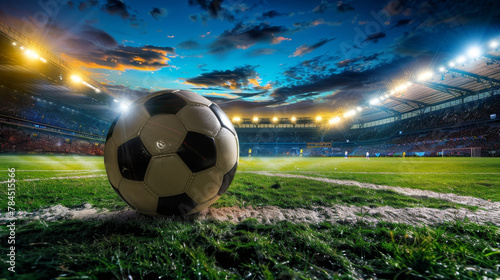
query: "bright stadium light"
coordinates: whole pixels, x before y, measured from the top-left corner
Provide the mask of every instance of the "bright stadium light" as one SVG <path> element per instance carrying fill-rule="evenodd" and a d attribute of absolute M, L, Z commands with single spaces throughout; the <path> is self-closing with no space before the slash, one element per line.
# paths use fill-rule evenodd
<path fill-rule="evenodd" d="M 410 82 L 407 82 L 407 85 L 408 87 L 412 85 L 412 82 L 408 81 Z"/>
<path fill-rule="evenodd" d="M 396 91 L 392 90 L 390 92 L 391 95 L 395 94 L 395 92 Z"/>
<path fill-rule="evenodd" d="M 497 48 L 499 44 L 498 41 L 494 40 L 493 40 L 489 43 L 489 47 L 495 49 Z"/>
<path fill-rule="evenodd" d="M 336 117 L 334 118 L 333 118 L 329 120 L 329 124 L 334 124 L 340 122 L 341 118 L 340 120 L 340 117 Z"/>
<path fill-rule="evenodd" d="M 440 67 L 439 68 L 439 72 L 444 72 L 446 69 L 442 66 Z"/>
<path fill-rule="evenodd" d="M 35 52 L 29 49 L 28 48 L 25 52 L 25 55 L 29 58 L 34 59 L 38 59 L 39 57 L 39 55 Z"/>
<path fill-rule="evenodd" d="M 232 121 L 236 123 L 241 121 L 241 118 L 239 117 L 233 117 Z"/>
<path fill-rule="evenodd" d="M 279 121 L 278 120 L 278 118 L 277 117 L 273 117 L 272 121 L 275 122 Z"/>
<path fill-rule="evenodd" d="M 422 73 L 418 76 L 417 80 L 420 81 L 424 81 L 430 79 L 433 75 L 434 74 L 430 71 L 426 71 Z"/>
<path fill-rule="evenodd" d="M 472 47 L 467 51 L 468 56 L 471 58 L 476 58 L 482 55 L 480 54 L 482 53 L 480 48 L 476 46 Z"/>
<path fill-rule="evenodd" d="M 321 116 L 317 116 L 316 119 L 317 123 L 318 122 L 322 121 L 322 117 Z"/>
<path fill-rule="evenodd" d="M 450 67 L 454 67 L 455 65 L 455 63 L 453 62 L 449 62 L 448 65 Z"/>
<path fill-rule="evenodd" d="M 465 56 L 459 56 L 456 60 L 457 63 L 460 64 L 464 63 L 466 60 Z"/>
<path fill-rule="evenodd" d="M 77 75 L 72 75 L 71 78 L 72 81 L 76 83 L 81 83 L 82 81 L 81 77 Z"/>
<path fill-rule="evenodd" d="M 254 117 L 253 118 L 253 122 L 258 122 L 259 120 L 260 119 L 256 116 Z"/>
<path fill-rule="evenodd" d="M 12 42 L 12 45 L 15 46 L 18 44 L 16 42 Z"/>
<path fill-rule="evenodd" d="M 362 110 L 362 108 L 360 107 L 358 107 L 355 109 L 359 112 L 363 111 Z"/>
<path fill-rule="evenodd" d="M 375 99 L 370 100 L 369 104 L 372 105 L 378 105 L 380 102 L 381 101 L 377 98 L 373 98 Z"/>
<path fill-rule="evenodd" d="M 130 102 L 126 100 L 124 100 L 120 102 L 120 110 L 123 112 L 127 112 L 129 110 L 130 106 Z"/>
<path fill-rule="evenodd" d="M 294 116 L 292 116 L 291 119 L 292 122 L 295 122 L 296 121 L 296 117 Z"/>
<path fill-rule="evenodd" d="M 354 110 L 347 111 L 345 114 L 344 112 L 344 117 L 350 117 L 356 115 L 357 111 L 353 109 Z"/>

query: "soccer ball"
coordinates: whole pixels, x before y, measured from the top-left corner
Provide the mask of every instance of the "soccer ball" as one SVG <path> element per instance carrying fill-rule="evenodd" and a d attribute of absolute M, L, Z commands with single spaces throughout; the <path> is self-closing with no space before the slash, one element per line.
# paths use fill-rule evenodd
<path fill-rule="evenodd" d="M 239 157 L 239 148 L 237 135 L 231 122 L 219 106 L 194 92 L 177 90 L 168 90 L 154 93 L 139 99 L 132 103 L 128 111 L 118 116 L 111 125 L 107 136 L 104 153 L 104 162 L 109 181 L 116 193 L 127 203 L 141 213 L 154 216 L 188 215 L 196 213 L 212 205 L 229 187 L 235 175 Z"/>

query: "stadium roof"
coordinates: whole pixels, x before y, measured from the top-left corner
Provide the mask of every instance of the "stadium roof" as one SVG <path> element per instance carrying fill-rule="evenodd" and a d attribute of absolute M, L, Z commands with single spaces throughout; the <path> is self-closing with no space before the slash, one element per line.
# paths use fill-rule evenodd
<path fill-rule="evenodd" d="M 500 87 L 500 52 L 497 48 L 492 48 L 476 58 L 468 58 L 462 63 L 452 62 L 444 62 L 436 69 L 428 70 L 433 73 L 427 79 L 419 81 L 418 79 L 410 80 L 401 82 L 401 84 L 406 85 L 405 89 L 399 92 L 395 91 L 392 96 L 390 91 L 385 93 L 374 94 L 373 98 L 380 96 L 384 98 L 375 106 L 366 101 L 366 106 L 363 111 L 359 116 L 356 122 L 365 123 L 395 116 L 421 109 L 424 109 L 429 106 L 453 100 L 462 98 L 482 92 L 492 92 Z"/>

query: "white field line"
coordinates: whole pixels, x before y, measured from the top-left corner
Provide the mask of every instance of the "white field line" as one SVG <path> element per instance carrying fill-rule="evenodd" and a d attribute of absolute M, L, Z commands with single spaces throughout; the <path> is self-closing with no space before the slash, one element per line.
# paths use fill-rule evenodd
<path fill-rule="evenodd" d="M 16 182 L 27 182 L 34 181 L 53 180 L 73 179 L 95 178 L 93 177 L 103 177 L 108 176 L 105 174 L 101 174 L 97 175 L 93 175 L 73 176 L 58 177 L 40 178 L 26 179 L 20 180 L 16 180 Z M 4 182 L 0 182 L 0 184 L 5 184 L 10 182 L 7 181 L 2 181 Z"/>
<path fill-rule="evenodd" d="M 385 174 L 390 175 L 407 174 L 420 175 L 418 174 L 427 175 L 484 175 L 500 175 L 500 172 L 485 172 L 477 173 L 455 172 L 367 172 L 359 171 L 361 172 L 351 171 L 319 171 L 309 170 L 311 171 L 303 170 L 298 171 L 285 171 L 288 173 L 300 173 L 323 174 L 325 173 L 334 174 L 338 173 L 343 174 L 374 174 L 383 175 Z M 284 171 L 238 171 L 238 173 L 259 173 L 263 172 L 272 173 L 279 173 Z"/>
<path fill-rule="evenodd" d="M 249 218 L 253 218 L 264 224 L 272 224 L 282 221 L 297 223 L 308 223 L 317 224 L 322 222 L 337 223 L 353 223 L 361 221 L 372 223 L 377 223 L 381 221 L 414 225 L 436 225 L 444 222 L 459 221 L 467 221 L 479 224 L 493 224 L 500 227 L 500 210 L 491 211 L 481 210 L 473 211 L 463 208 L 458 209 L 410 208 L 394 208 L 389 206 L 377 207 L 336 205 L 331 207 L 316 207 L 312 210 L 300 208 L 288 209 L 280 208 L 275 206 L 249 207 L 242 208 L 237 206 L 221 208 L 209 208 L 197 214 L 187 217 L 188 220 L 205 220 L 223 222 L 239 223 Z M 149 221 L 146 217 L 131 209 L 111 212 L 105 209 L 93 208 L 90 204 L 86 204 L 82 207 L 72 209 L 59 205 L 49 207 L 32 212 L 19 211 L 12 216 L 0 212 L 0 222 L 4 222 L 17 219 L 23 219 L 53 221 L 65 219 L 104 220 L 117 220 L 121 221 L 140 220 Z"/>
<path fill-rule="evenodd" d="M 81 169 L 75 170 L 64 169 L 62 170 L 14 170 L 17 172 L 104 172 L 107 170 L 85 170 Z M 1 171 L 8 172 L 8 170 L 0 170 Z"/>
<path fill-rule="evenodd" d="M 500 210 L 500 202 L 493 202 L 474 197 L 457 195 L 450 193 L 439 193 L 434 191 L 397 187 L 365 183 L 349 180 L 341 180 L 318 177 L 305 176 L 293 174 L 273 173 L 262 171 L 264 172 L 252 172 L 250 173 L 268 176 L 303 179 L 312 180 L 334 184 L 340 185 L 355 186 L 362 188 L 381 190 L 391 190 L 399 193 L 405 195 L 420 198 L 424 198 L 429 197 L 449 201 L 455 203 L 473 206 L 477 206 L 489 210 Z"/>

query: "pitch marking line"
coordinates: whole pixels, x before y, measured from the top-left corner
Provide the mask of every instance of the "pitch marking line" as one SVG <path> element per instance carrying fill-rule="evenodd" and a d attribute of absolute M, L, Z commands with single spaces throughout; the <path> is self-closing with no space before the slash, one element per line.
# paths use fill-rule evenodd
<path fill-rule="evenodd" d="M 345 171 L 319 171 L 321 172 L 310 170 L 312 171 L 303 170 L 299 171 L 285 171 L 291 173 L 314 173 L 320 174 L 329 173 L 334 174 L 338 173 L 343 174 L 373 174 L 384 175 L 384 174 L 391 175 L 406 174 L 421 175 L 419 174 L 426 175 L 500 175 L 500 172 L 486 172 L 476 173 L 454 172 L 367 172 Z M 261 172 L 274 173 L 279 173 L 284 171 L 238 171 L 238 173 L 257 173 Z"/>
<path fill-rule="evenodd" d="M 16 170 L 16 172 L 104 172 L 107 170 L 82 170 L 84 169 L 72 170 L 65 169 L 63 170 Z M 4 171 L 7 172 L 7 170 L 0 170 L 0 171 Z"/>
<path fill-rule="evenodd" d="M 420 198 L 424 198 L 429 197 L 449 201 L 454 203 L 480 207 L 484 209 L 499 211 L 500 215 L 500 202 L 493 202 L 474 197 L 457 195 L 452 193 L 440 193 L 432 191 L 417 189 L 406 188 L 372 184 L 359 182 L 350 180 L 340 180 L 318 177 L 314 177 L 292 174 L 279 173 L 261 172 L 252 172 L 250 173 L 261 175 L 278 177 L 293 178 L 312 180 L 340 185 L 355 186 L 362 188 L 381 190 L 391 190 L 399 193 L 405 195 Z"/>
<path fill-rule="evenodd" d="M 217 221 L 222 222 L 239 223 L 249 218 L 253 218 L 264 224 L 272 224 L 282 221 L 317 224 L 322 222 L 337 223 L 353 223 L 360 222 L 377 223 L 382 221 L 396 223 L 401 223 L 419 226 L 424 225 L 435 225 L 450 221 L 467 221 L 472 223 L 500 225 L 500 211 L 489 211 L 481 210 L 473 211 L 464 208 L 458 209 L 438 209 L 422 207 L 418 208 L 397 208 L 386 206 L 372 208 L 365 206 L 343 205 L 335 205 L 331 207 L 314 207 L 314 209 L 307 209 L 301 208 L 287 209 L 274 206 L 265 206 L 253 207 L 249 206 L 242 208 L 238 206 L 218 208 L 209 208 L 185 219 Z M 93 208 L 90 204 L 86 204 L 82 207 L 70 209 L 61 205 L 56 205 L 32 212 L 18 211 L 14 217 L 0 213 L 0 222 L 16 219 L 23 219 L 53 221 L 64 219 L 100 220 L 114 220 L 121 221 L 140 220 L 150 222 L 145 216 L 138 214 L 135 210 L 129 209 L 111 212 L 106 209 Z"/>
<path fill-rule="evenodd" d="M 38 178 L 30 179 L 18 180 L 15 182 L 24 182 L 35 181 L 50 180 L 54 180 L 73 179 L 82 179 L 87 178 L 104 177 L 108 175 L 104 174 L 101 174 L 99 175 L 94 175 L 76 176 L 57 177 L 43 178 Z M 0 184 L 5 184 L 9 182 L 7 181 L 2 181 L 4 182 L 0 182 Z"/>

